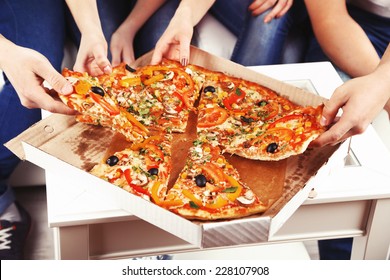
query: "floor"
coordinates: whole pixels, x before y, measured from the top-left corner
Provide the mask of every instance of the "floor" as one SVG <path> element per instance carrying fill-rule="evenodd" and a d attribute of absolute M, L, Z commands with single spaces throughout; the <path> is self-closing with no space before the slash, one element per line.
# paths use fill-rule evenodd
<path fill-rule="evenodd" d="M 47 218 L 46 195 L 46 191 L 45 186 L 35 186 L 33 187 L 16 187 L 15 191 L 17 199 L 29 212 L 32 217 L 33 222 L 31 231 L 27 241 L 25 256 L 26 259 L 33 260 L 50 260 L 54 259 L 53 234 L 53 230 L 48 227 Z M 311 260 L 312 259 L 318 259 L 318 252 L 317 243 L 313 240 L 308 242 L 304 242 L 304 245 Z M 193 255 L 193 260 L 199 257 L 198 255 Z M 210 254 L 210 258 L 216 256 Z M 288 248 L 294 248 L 293 246 Z M 188 255 L 186 255 L 187 259 Z"/>

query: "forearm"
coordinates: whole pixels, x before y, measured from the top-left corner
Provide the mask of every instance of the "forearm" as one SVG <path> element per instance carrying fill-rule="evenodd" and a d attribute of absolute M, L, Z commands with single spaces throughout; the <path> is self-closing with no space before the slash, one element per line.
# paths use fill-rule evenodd
<path fill-rule="evenodd" d="M 330 60 L 346 73 L 353 77 L 363 76 L 372 72 L 378 65 L 380 59 L 375 49 L 364 31 L 349 15 L 344 1 L 336 0 L 327 1 L 309 0 L 305 1 L 312 24 L 315 35 L 321 47 Z"/>
<path fill-rule="evenodd" d="M 66 2 L 82 35 L 83 34 L 103 34 L 102 30 L 97 6 L 96 0 L 66 0 Z"/>
<path fill-rule="evenodd" d="M 387 98 L 390 98 L 390 44 L 389 44 L 377 68 L 374 73 L 378 77 L 378 81 L 381 81 L 386 84 L 387 91 L 386 89 L 383 94 L 387 94 Z"/>
<path fill-rule="evenodd" d="M 0 69 L 4 69 L 2 68 L 3 60 L 3 59 L 7 56 L 3 55 L 5 52 L 5 51 L 11 43 L 10 41 L 5 38 L 1 33 L 0 36 L 0 53 L 2 53 L 3 54 L 0 57 Z"/>
<path fill-rule="evenodd" d="M 0 69 L 4 71 L 7 66 L 11 64 L 12 66 L 12 59 L 13 55 L 11 54 L 12 52 L 17 46 L 12 42 L 6 38 L 1 34 L 0 35 L 0 54 L 1 52 L 0 59 Z M 8 60 L 8 64 L 7 62 Z"/>

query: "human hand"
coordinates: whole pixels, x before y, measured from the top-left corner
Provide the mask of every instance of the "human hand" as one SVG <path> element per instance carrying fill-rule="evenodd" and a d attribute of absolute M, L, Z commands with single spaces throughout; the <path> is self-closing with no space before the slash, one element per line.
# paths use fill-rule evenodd
<path fill-rule="evenodd" d="M 272 7 L 274 8 L 265 16 L 264 20 L 265 24 L 273 20 L 272 19 L 281 17 L 289 10 L 293 3 L 293 0 L 253 0 L 252 4 L 247 8 L 251 11 L 253 16 L 257 16 L 263 13 Z"/>
<path fill-rule="evenodd" d="M 186 66 L 188 63 L 190 55 L 190 47 L 191 39 L 193 35 L 193 27 L 188 17 L 182 16 L 175 16 L 171 21 L 167 28 L 157 43 L 152 57 L 151 64 L 157 64 L 161 62 L 163 57 L 179 61 L 182 65 Z"/>
<path fill-rule="evenodd" d="M 378 78 L 374 73 L 369 75 L 353 79 L 348 81 L 344 84 L 336 89 L 329 101 L 325 103 L 322 121 L 322 125 L 331 125 L 331 127 L 311 143 L 315 147 L 321 147 L 327 145 L 335 145 L 354 135 L 363 133 L 382 109 L 389 98 L 389 85 L 386 79 Z M 339 117 L 336 116 L 340 108 L 342 108 L 342 115 Z"/>
<path fill-rule="evenodd" d="M 123 62 L 130 65 L 135 59 L 133 46 L 135 34 L 133 33 L 131 28 L 127 28 L 127 25 L 123 24 L 112 34 L 111 40 L 110 47 L 112 58 L 112 65 L 115 66 Z"/>
<path fill-rule="evenodd" d="M 112 68 L 110 63 L 107 57 L 107 43 L 103 35 L 103 34 L 96 35 L 91 33 L 87 33 L 82 35 L 79 49 L 74 67 L 75 71 L 83 72 L 87 72 L 91 75 L 94 76 L 111 73 Z"/>
<path fill-rule="evenodd" d="M 73 92 L 73 87 L 61 74 L 56 71 L 47 59 L 39 53 L 31 49 L 21 47 L 9 42 L 3 57 L 0 67 L 5 73 L 16 91 L 20 99 L 22 105 L 28 108 L 40 108 L 53 113 L 74 114 L 75 111 L 67 107 L 58 97 L 57 92 L 66 95 Z M 55 92 L 49 90 L 43 86 L 44 79 L 52 87 Z"/>

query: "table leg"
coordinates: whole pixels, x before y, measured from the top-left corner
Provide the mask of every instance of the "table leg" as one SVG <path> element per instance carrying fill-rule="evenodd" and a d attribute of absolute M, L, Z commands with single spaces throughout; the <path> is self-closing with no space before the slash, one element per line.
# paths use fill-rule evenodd
<path fill-rule="evenodd" d="M 390 199 L 378 199 L 380 200 L 373 201 L 367 225 L 366 224 L 367 231 L 365 235 L 361 237 L 355 237 L 354 239 L 351 257 L 351 259 L 372 259 L 376 260 L 381 259 L 389 259 L 390 237 L 390 221 L 389 217 L 390 213 Z"/>
<path fill-rule="evenodd" d="M 89 259 L 89 225 L 82 225 L 80 226 L 76 226 L 60 227 L 54 228 L 55 232 L 54 236 L 55 254 L 55 259 L 70 260 L 84 260 Z"/>

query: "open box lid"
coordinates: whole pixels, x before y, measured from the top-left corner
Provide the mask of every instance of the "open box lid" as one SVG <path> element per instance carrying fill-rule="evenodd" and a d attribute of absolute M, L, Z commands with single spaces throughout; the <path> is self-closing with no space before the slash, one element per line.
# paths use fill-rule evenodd
<path fill-rule="evenodd" d="M 316 180 L 320 180 L 321 173 L 326 174 L 326 164 L 332 157 L 341 156 L 336 151 L 339 147 L 326 147 L 319 149 L 310 149 L 302 155 L 292 157 L 279 164 L 278 169 L 283 175 L 283 182 L 281 195 L 265 213 L 231 221 L 203 222 L 190 221 L 168 211 L 139 197 L 132 195 L 121 189 L 86 172 L 95 164 L 101 160 L 115 135 L 110 129 L 77 123 L 72 116 L 68 116 L 53 114 L 30 128 L 9 142 L 6 146 L 21 158 L 28 160 L 50 172 L 66 174 L 75 180 L 84 182 L 85 187 L 88 192 L 103 194 L 114 198 L 120 208 L 129 212 L 142 219 L 163 229 L 200 248 L 206 248 L 257 243 L 267 241 L 285 222 L 303 202 L 306 198 Z M 191 63 L 200 65 L 209 69 L 216 70 L 257 82 L 272 89 L 296 103 L 303 105 L 317 105 L 324 101 L 321 97 L 290 85 L 270 78 L 224 59 L 217 57 L 195 48 L 191 52 Z M 152 55 L 148 54 L 136 62 L 140 65 L 147 64 Z"/>

